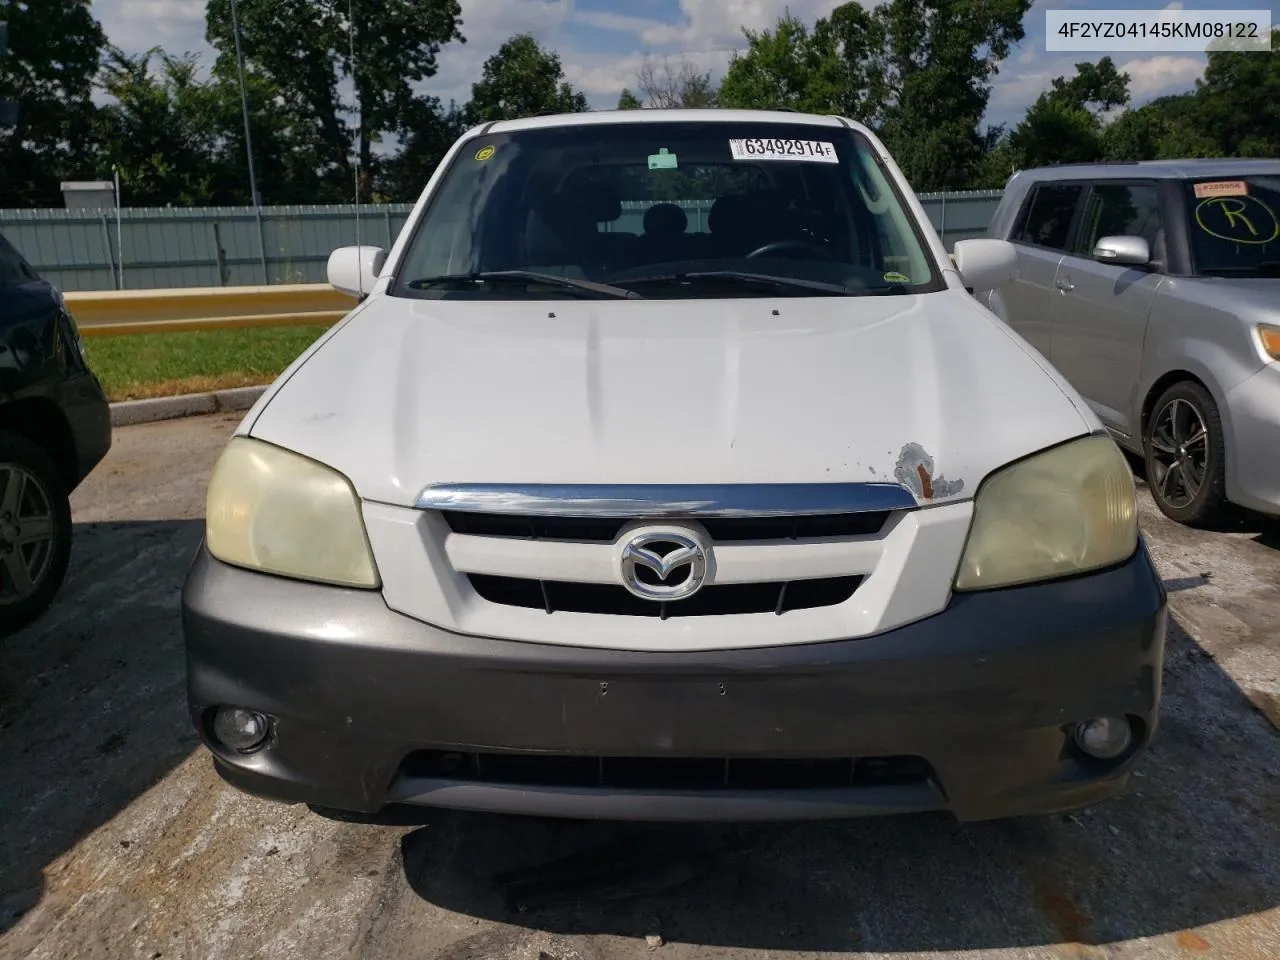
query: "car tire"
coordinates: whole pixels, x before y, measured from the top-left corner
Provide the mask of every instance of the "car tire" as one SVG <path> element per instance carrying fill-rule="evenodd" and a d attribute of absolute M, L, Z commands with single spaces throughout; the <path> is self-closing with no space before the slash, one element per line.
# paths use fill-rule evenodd
<path fill-rule="evenodd" d="M 72 527 L 69 499 L 64 479 L 46 450 L 20 435 L 0 430 L 0 636 L 6 636 L 33 622 L 51 605 L 65 577 L 71 551 Z"/>
<path fill-rule="evenodd" d="M 1152 406 L 1142 434 L 1147 483 L 1157 507 L 1172 520 L 1193 527 L 1210 525 L 1221 516 L 1225 503 L 1225 438 L 1218 408 L 1209 392 L 1197 382 L 1187 380 L 1174 383 L 1160 395 Z"/>

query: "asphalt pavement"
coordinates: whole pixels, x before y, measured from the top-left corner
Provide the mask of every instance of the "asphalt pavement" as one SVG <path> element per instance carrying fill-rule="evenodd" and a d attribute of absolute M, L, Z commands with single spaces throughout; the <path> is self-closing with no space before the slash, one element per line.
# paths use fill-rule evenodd
<path fill-rule="evenodd" d="M 206 478 L 239 413 L 119 428 L 112 453 L 73 497 L 77 541 L 65 590 L 48 616 L 0 645 L 0 958 L 318 959 L 355 957 L 451 960 L 593 960 L 859 956 L 1045 958 L 1280 958 L 1280 523 L 1242 513 L 1219 532 L 1194 532 L 1166 521 L 1142 494 L 1143 528 L 1171 592 L 1172 619 L 1161 727 L 1127 794 L 1092 809 L 1062 816 L 960 826 L 945 815 L 766 826 L 659 826 L 578 823 L 426 811 L 407 824 L 370 826 L 247 797 L 223 785 L 197 744 L 185 712 L 178 593 L 200 536 Z"/>

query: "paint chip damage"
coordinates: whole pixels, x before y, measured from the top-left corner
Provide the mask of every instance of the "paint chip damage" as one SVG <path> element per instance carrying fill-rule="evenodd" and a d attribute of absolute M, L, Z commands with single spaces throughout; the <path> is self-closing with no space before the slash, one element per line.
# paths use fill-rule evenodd
<path fill-rule="evenodd" d="M 956 496 L 963 491 L 964 483 L 963 479 L 949 480 L 940 474 L 934 475 L 934 460 L 919 443 L 909 442 L 904 445 L 899 455 L 895 469 L 894 475 L 898 482 L 911 491 L 918 499 L 928 501 Z"/>

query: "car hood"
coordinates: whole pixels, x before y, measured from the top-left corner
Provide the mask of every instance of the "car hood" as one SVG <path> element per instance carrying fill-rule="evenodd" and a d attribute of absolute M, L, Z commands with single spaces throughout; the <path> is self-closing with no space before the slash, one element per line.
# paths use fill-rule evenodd
<path fill-rule="evenodd" d="M 662 301 L 531 301 L 421 300 L 377 295 L 278 380 L 240 430 L 311 457 L 345 472 L 364 499 L 410 506 L 430 483 L 565 483 L 592 484 L 902 482 L 923 502 L 970 498 L 986 474 L 1015 459 L 1091 430 L 1096 426 L 1063 382 L 1044 368 L 1021 340 L 962 291 L 918 296 Z"/>

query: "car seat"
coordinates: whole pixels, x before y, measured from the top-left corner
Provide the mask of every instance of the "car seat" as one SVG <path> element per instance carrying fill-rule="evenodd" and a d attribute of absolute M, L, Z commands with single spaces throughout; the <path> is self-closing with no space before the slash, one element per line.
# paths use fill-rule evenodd
<path fill-rule="evenodd" d="M 646 262 L 676 261 L 689 258 L 691 253 L 688 233 L 688 216 L 682 208 L 673 203 L 664 202 L 653 205 L 645 213 L 643 220 L 643 233 L 640 238 L 642 256 Z"/>
<path fill-rule="evenodd" d="M 527 218 L 525 234 L 525 250 L 528 261 L 534 265 L 577 267 L 586 275 L 598 275 L 622 268 L 634 262 L 637 237 L 629 233 L 600 231 L 599 224 L 616 222 L 622 215 L 621 201 L 611 189 L 603 185 L 589 181 L 576 184 L 568 183 L 536 205 Z"/>

